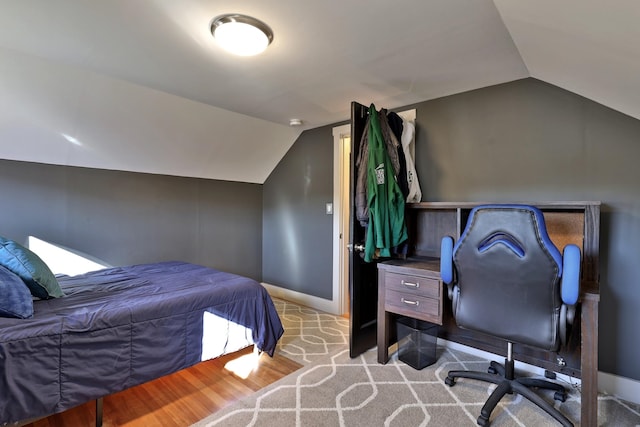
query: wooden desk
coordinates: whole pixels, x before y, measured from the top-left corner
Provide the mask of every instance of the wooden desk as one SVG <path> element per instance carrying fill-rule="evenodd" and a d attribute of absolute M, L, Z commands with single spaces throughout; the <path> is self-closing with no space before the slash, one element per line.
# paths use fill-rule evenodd
<path fill-rule="evenodd" d="M 439 261 L 435 259 L 417 259 L 413 260 L 390 261 L 378 264 L 378 306 L 377 339 L 378 343 L 388 343 L 388 345 L 378 345 L 378 362 L 386 363 L 389 357 L 388 350 L 390 341 L 395 341 L 395 314 L 411 317 L 440 325 L 442 324 L 444 298 L 443 293 L 443 284 L 440 278 L 439 267 Z"/>
<path fill-rule="evenodd" d="M 407 223 L 409 234 L 409 249 L 408 258 L 388 261 L 378 265 L 378 320 L 377 325 L 378 361 L 385 364 L 388 360 L 388 347 L 395 342 L 395 320 L 398 315 L 405 315 L 441 325 L 439 337 L 503 356 L 507 345 L 498 338 L 458 328 L 451 312 L 451 303 L 446 296 L 439 274 L 440 241 L 443 236 L 448 235 L 458 239 L 466 223 L 470 210 L 479 203 L 460 203 L 438 202 L 410 204 L 407 210 Z M 576 316 L 567 344 L 556 353 L 541 351 L 514 344 L 514 359 L 581 379 L 581 426 L 597 426 L 598 320 L 599 288 L 599 238 L 600 202 L 558 202 L 536 203 L 527 202 L 543 210 L 550 238 L 560 250 L 568 243 L 576 244 L 581 250 L 581 286 L 579 306 L 580 316 Z M 402 284 L 402 277 L 421 279 L 432 285 L 437 280 L 440 290 L 439 298 L 430 293 L 430 301 L 415 306 L 412 302 L 418 301 L 410 297 L 402 301 L 395 292 L 415 294 L 415 290 Z M 439 312 L 434 312 L 434 307 L 439 307 Z"/>

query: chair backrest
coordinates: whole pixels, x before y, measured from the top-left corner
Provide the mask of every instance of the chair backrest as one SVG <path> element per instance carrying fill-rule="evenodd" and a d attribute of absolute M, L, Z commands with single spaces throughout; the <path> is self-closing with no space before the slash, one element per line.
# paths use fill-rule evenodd
<path fill-rule="evenodd" d="M 453 250 L 453 261 L 457 274 L 457 287 L 454 291 L 454 316 L 459 327 L 480 331 L 513 342 L 537 347 L 548 350 L 556 350 L 559 345 L 558 323 L 562 304 L 559 279 L 562 273 L 562 259 L 560 253 L 548 236 L 542 212 L 535 207 L 524 205 L 483 205 L 472 209 L 465 229 Z"/>

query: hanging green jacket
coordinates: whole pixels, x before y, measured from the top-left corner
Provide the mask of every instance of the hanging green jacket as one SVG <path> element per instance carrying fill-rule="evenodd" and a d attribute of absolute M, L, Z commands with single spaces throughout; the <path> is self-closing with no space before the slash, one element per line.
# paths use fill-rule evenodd
<path fill-rule="evenodd" d="M 365 244 L 364 260 L 369 263 L 374 257 L 378 248 L 380 257 L 387 257 L 391 255 L 390 249 L 404 242 L 408 238 L 404 218 L 405 203 L 403 195 L 397 183 L 390 157 L 389 157 L 380 124 L 380 120 L 373 104 L 370 105 L 369 112 L 369 118 L 367 176 L 367 199 L 369 211 L 369 222 Z"/>

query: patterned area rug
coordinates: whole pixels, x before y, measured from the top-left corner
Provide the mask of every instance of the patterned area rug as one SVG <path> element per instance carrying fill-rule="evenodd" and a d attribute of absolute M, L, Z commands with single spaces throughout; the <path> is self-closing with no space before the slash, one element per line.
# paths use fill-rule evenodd
<path fill-rule="evenodd" d="M 321 312 L 289 302 L 274 298 L 274 303 L 284 326 L 285 332 L 278 344 L 276 351 L 282 355 L 303 365 L 308 365 L 347 348 L 349 341 L 349 319 Z"/>
<path fill-rule="evenodd" d="M 276 351 L 306 366 L 249 397 L 238 402 L 197 423 L 196 427 L 229 426 L 259 426 L 263 427 L 312 426 L 475 426 L 482 405 L 495 386 L 471 380 L 459 379 L 454 387 L 445 386 L 444 379 L 450 369 L 467 369 L 486 370 L 489 361 L 448 348 L 438 348 L 438 359 L 436 363 L 421 370 L 416 370 L 397 359 L 395 353 L 386 365 L 377 364 L 377 353 L 374 349 L 355 359 L 350 358 L 348 352 L 348 320 L 279 300 L 275 301 L 286 331 Z M 558 425 L 552 418 L 519 395 L 505 397 L 491 415 L 491 426 L 549 426 Z M 620 401 L 614 397 L 601 395 L 598 400 L 599 426 L 640 426 L 640 405 Z M 564 414 L 578 425 L 580 406 L 579 390 L 573 387 L 566 402 L 556 404 Z M 553 402 L 553 394 L 549 392 L 544 397 Z"/>

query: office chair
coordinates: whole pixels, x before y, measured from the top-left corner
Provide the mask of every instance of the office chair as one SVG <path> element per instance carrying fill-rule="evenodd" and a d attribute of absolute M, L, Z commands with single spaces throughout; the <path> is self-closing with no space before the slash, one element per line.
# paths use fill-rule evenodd
<path fill-rule="evenodd" d="M 507 340 L 507 354 L 504 365 L 492 361 L 487 372 L 462 371 L 458 370 L 449 371 L 444 383 L 453 387 L 456 378 L 469 378 L 493 383 L 497 386 L 484 405 L 476 422 L 481 426 L 488 426 L 492 411 L 506 393 L 518 393 L 544 410 L 564 426 L 573 426 L 569 419 L 531 389 L 535 388 L 555 390 L 554 399 L 565 402 L 567 392 L 562 385 L 541 379 L 522 377 L 515 378 L 512 344 L 516 343 L 556 352 L 566 339 L 567 326 L 573 321 L 579 288 L 580 264 L 580 249 L 575 245 L 567 245 L 561 255 L 548 236 L 542 211 L 534 207 L 523 205 L 482 205 L 471 210 L 465 229 L 454 247 L 452 237 L 443 237 L 441 248 L 441 273 L 443 281 L 448 284 L 455 320 L 459 327 L 484 333 Z"/>

